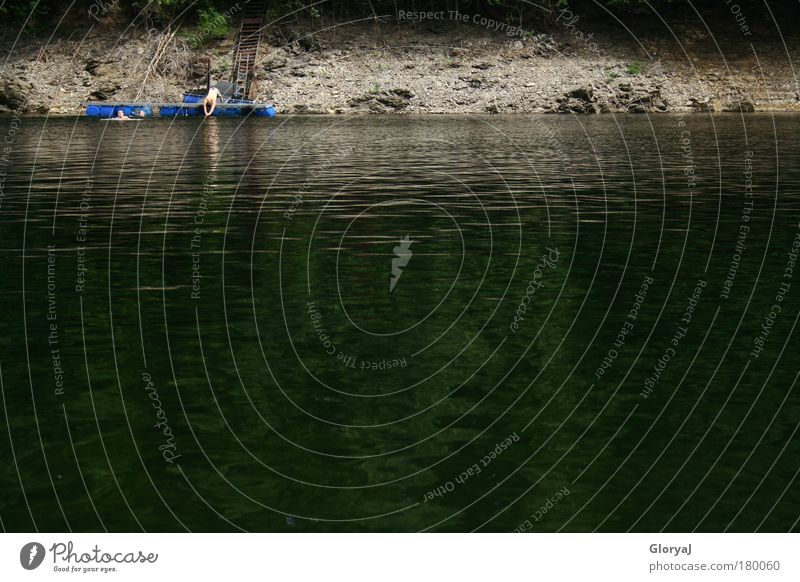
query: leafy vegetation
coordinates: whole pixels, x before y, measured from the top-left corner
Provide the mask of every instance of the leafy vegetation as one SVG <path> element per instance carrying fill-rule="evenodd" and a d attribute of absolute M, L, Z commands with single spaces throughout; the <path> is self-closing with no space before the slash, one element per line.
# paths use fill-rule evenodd
<path fill-rule="evenodd" d="M 230 24 L 227 17 L 213 8 L 207 8 L 199 11 L 199 17 L 197 26 L 198 34 L 204 39 L 219 39 L 224 38 L 230 33 Z"/>
<path fill-rule="evenodd" d="M 618 14 L 643 14 L 656 10 L 696 18 L 695 10 L 712 12 L 727 11 L 727 6 L 717 0 L 697 0 L 691 4 L 674 0 L 539 0 L 535 2 L 531 0 L 327 0 L 317 3 L 312 0 L 273 0 L 266 5 L 270 22 L 280 19 L 315 21 L 328 18 L 336 21 L 374 17 L 386 20 L 396 17 L 399 11 L 412 12 L 437 12 L 446 14 L 450 11 L 468 15 L 478 15 L 497 21 L 517 24 L 554 21 L 561 10 L 567 8 L 576 14 L 588 14 L 607 15 L 609 11 Z M 68 3 L 61 0 L 13 0 L 0 3 L 1 25 L 8 29 L 24 27 L 30 31 L 45 23 L 58 21 L 67 11 L 74 22 L 85 16 L 86 22 L 93 22 L 90 15 L 105 17 L 113 12 L 131 19 L 143 20 L 155 24 L 165 24 L 178 20 L 185 26 L 197 26 L 201 37 L 211 39 L 227 34 L 230 24 L 225 15 L 239 13 L 248 0 L 78 0 Z M 736 0 L 742 11 L 754 16 L 765 13 L 764 5 L 758 0 Z M 800 3 L 793 0 L 771 0 L 771 9 L 797 13 L 800 9 Z"/>
<path fill-rule="evenodd" d="M 208 41 L 221 39 L 226 37 L 231 31 L 231 23 L 228 17 L 213 8 L 207 8 L 199 11 L 197 24 L 194 29 L 189 28 L 183 29 L 180 35 L 191 47 L 197 49 L 203 47 Z"/>
<path fill-rule="evenodd" d="M 643 71 L 644 66 L 641 62 L 637 61 L 632 61 L 634 62 L 629 63 L 627 69 L 628 74 L 633 76 L 640 75 Z"/>
<path fill-rule="evenodd" d="M 17 0 L 13 2 L 2 2 L 0 5 L 0 17 L 5 23 L 20 26 L 24 23 L 31 30 L 35 32 L 39 32 L 44 22 L 48 20 L 52 12 L 52 6 L 47 2 L 42 2 L 38 0 Z"/>

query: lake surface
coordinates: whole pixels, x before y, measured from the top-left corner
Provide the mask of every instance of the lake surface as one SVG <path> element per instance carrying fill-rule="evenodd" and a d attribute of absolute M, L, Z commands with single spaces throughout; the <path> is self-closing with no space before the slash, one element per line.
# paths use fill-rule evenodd
<path fill-rule="evenodd" d="M 800 304 L 800 115 L 664 115 L 653 116 L 397 117 L 159 120 L 120 123 L 81 118 L 4 118 L 0 192 L 1 330 L 0 522 L 6 531 L 797 531 L 800 490 L 798 317 Z"/>

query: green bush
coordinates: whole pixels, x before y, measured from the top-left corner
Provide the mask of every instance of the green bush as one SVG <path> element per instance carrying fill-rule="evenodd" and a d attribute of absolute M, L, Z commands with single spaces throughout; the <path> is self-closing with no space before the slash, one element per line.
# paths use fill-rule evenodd
<path fill-rule="evenodd" d="M 643 71 L 643 64 L 638 61 L 633 61 L 627 66 L 627 71 L 629 75 L 640 75 Z"/>
<path fill-rule="evenodd" d="M 210 7 L 198 10 L 198 19 L 197 24 L 194 30 L 188 30 L 180 32 L 180 37 L 184 39 L 192 49 L 201 49 L 208 41 L 225 38 L 230 33 L 230 24 L 227 17 Z"/>
<path fill-rule="evenodd" d="M 209 8 L 201 9 L 198 14 L 198 21 L 197 30 L 199 35 L 205 40 L 216 40 L 224 38 L 230 33 L 230 24 L 226 16 L 222 14 L 210 6 Z"/>

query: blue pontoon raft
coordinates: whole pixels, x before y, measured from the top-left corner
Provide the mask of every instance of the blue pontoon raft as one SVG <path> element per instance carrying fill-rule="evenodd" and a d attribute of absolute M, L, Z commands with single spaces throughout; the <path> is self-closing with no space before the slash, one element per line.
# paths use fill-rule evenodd
<path fill-rule="evenodd" d="M 135 118 L 156 116 L 167 117 L 203 116 L 202 104 L 203 94 L 191 93 L 185 93 L 181 103 L 166 103 L 156 104 L 140 103 L 108 102 L 84 103 L 86 116 L 90 117 L 109 118 L 115 117 L 118 111 L 122 111 L 126 116 Z M 251 100 L 230 98 L 218 103 L 212 115 L 216 117 L 249 116 L 273 118 L 277 115 L 275 108 L 272 104 L 258 103 Z"/>

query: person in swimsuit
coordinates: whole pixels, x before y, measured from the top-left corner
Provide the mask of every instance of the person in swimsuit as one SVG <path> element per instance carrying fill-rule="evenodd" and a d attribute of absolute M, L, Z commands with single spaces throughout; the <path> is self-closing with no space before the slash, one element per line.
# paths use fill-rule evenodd
<path fill-rule="evenodd" d="M 202 101 L 204 113 L 206 117 L 211 115 L 214 111 L 217 103 L 217 99 L 221 98 L 221 93 L 216 87 L 212 87 Z"/>

